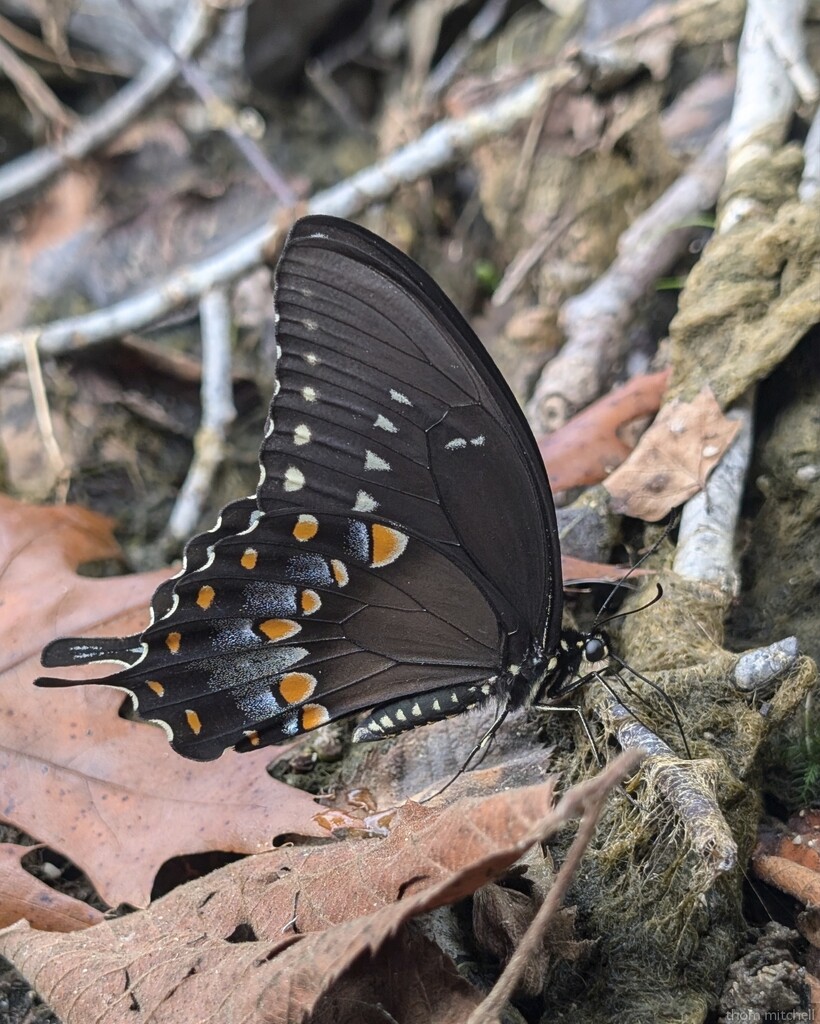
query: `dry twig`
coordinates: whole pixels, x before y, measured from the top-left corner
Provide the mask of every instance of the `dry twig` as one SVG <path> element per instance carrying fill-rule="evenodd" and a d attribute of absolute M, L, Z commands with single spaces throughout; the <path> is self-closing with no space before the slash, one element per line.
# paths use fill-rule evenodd
<path fill-rule="evenodd" d="M 202 419 L 194 441 L 194 458 L 170 516 L 163 541 L 167 545 L 175 544 L 191 536 L 198 523 L 203 507 L 207 500 L 215 472 L 223 460 L 227 426 L 236 418 L 233 400 L 231 364 L 231 313 L 229 297 L 224 289 L 216 288 L 204 293 L 200 305 L 200 315 L 202 342 Z"/>
<path fill-rule="evenodd" d="M 523 118 L 529 117 L 550 90 L 563 87 L 578 73 L 567 65 L 554 71 L 533 76 L 498 100 L 461 118 L 441 121 L 417 139 L 376 164 L 316 195 L 307 205 L 307 212 L 349 217 L 361 212 L 372 202 L 388 198 L 399 186 L 412 183 L 449 165 L 488 139 L 506 133 Z M 152 288 L 100 310 L 28 330 L 37 331 L 40 355 L 49 356 L 78 349 L 143 327 L 188 302 L 198 299 L 207 289 L 232 280 L 263 262 L 267 251 L 276 247 L 280 237 L 280 219 L 260 226 L 207 259 L 174 272 Z M 0 335 L 0 371 L 23 359 L 23 330 Z"/>
<path fill-rule="evenodd" d="M 30 332 L 25 339 L 25 359 L 34 408 L 36 421 L 46 454 L 53 471 L 58 492 L 58 499 L 64 501 L 67 493 L 69 472 L 54 433 L 52 420 L 36 342 L 36 336 Z"/>
<path fill-rule="evenodd" d="M 703 762 L 682 761 L 667 744 L 640 722 L 620 703 L 610 701 L 603 712 L 612 719 L 619 743 L 624 750 L 644 750 L 647 755 L 642 767 L 642 778 L 661 792 L 682 823 L 692 847 L 709 867 L 712 878 L 732 870 L 737 862 L 737 845 L 713 793 L 704 780 L 702 770 Z"/>
<path fill-rule="evenodd" d="M 529 962 L 538 952 L 550 923 L 561 907 L 572 879 L 593 836 L 608 796 L 618 781 L 634 771 L 641 759 L 639 752 L 632 751 L 620 756 L 592 779 L 569 790 L 556 807 L 555 813 L 567 818 L 582 815 L 577 833 L 565 857 L 546 898 L 500 977 L 487 997 L 469 1017 L 468 1024 L 491 1024 L 501 1019 L 503 1007 L 513 994 Z"/>
<path fill-rule="evenodd" d="M 133 14 L 145 35 L 156 43 L 165 54 L 173 58 L 187 84 L 202 102 L 214 127 L 224 132 L 281 204 L 290 205 L 296 202 L 297 197 L 284 177 L 242 126 L 242 115 L 227 101 L 216 93 L 205 75 L 195 62 L 179 52 L 166 39 L 154 21 L 135 0 L 120 0 Z"/>
<path fill-rule="evenodd" d="M 13 49 L 0 38 L 0 68 L 14 85 L 23 101 L 32 113 L 38 114 L 52 127 L 67 129 L 71 127 L 75 118 L 63 105 L 44 81 L 32 68 L 21 59 Z"/>
<path fill-rule="evenodd" d="M 559 355 L 545 367 L 527 409 L 531 421 L 542 432 L 552 431 L 599 395 L 614 365 L 623 357 L 626 340 L 626 327 L 633 317 L 635 307 L 661 274 L 668 270 L 689 244 L 693 230 L 680 227 L 689 219 L 714 205 L 724 174 L 726 145 L 724 132 L 720 130 L 685 173 L 623 233 L 618 244 L 618 255 L 605 274 L 586 290 L 565 303 L 561 315 L 566 341 Z"/>
<path fill-rule="evenodd" d="M 754 0 L 748 8 L 739 50 L 736 98 L 728 130 L 727 182 L 752 159 L 769 156 L 782 143 L 794 110 L 797 97 L 787 70 L 770 45 L 766 25 L 776 14 L 782 39 L 786 39 L 792 52 L 803 52 L 802 29 L 806 6 L 805 0 Z M 684 506 L 673 570 L 686 579 L 710 583 L 724 593 L 736 594 L 739 582 L 734 539 L 752 446 L 752 394 L 728 414 L 742 421 L 741 431 L 702 491 Z M 758 212 L 754 199 L 736 191 L 721 209 L 717 231 L 724 235 L 741 220 Z"/>
<path fill-rule="evenodd" d="M 18 199 L 21 195 L 43 184 L 70 163 L 81 160 L 109 141 L 128 124 L 151 102 L 169 87 L 180 71 L 176 58 L 162 53 L 143 73 L 125 86 L 106 104 L 95 113 L 81 122 L 55 146 L 35 150 L 10 162 L 0 169 L 0 204 Z M 176 29 L 172 45 L 175 52 L 189 58 L 208 38 L 216 16 L 216 8 L 212 8 L 206 0 L 191 0 Z"/>

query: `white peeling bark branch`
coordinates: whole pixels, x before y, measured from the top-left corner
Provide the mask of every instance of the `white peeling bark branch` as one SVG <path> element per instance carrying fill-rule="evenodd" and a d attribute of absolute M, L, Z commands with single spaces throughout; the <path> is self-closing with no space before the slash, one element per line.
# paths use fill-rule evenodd
<path fill-rule="evenodd" d="M 692 230 L 679 226 L 715 204 L 724 179 L 726 152 L 725 132 L 720 130 L 682 176 L 675 181 L 620 237 L 617 256 L 606 272 L 590 287 L 565 303 L 560 318 L 566 340 L 559 355 L 545 367 L 527 408 L 528 415 L 539 431 L 552 431 L 599 395 L 607 382 L 613 367 L 623 355 L 627 343 L 626 328 L 633 318 L 636 304 L 645 296 L 659 276 L 672 267 L 690 241 Z"/>
<path fill-rule="evenodd" d="M 767 26 L 776 20 L 781 36 L 794 54 L 804 52 L 803 27 L 807 0 L 750 0 L 740 42 L 736 96 L 728 131 L 727 187 L 731 187 L 731 177 L 751 160 L 770 156 L 784 141 L 798 99 L 788 69 L 772 47 Z M 683 578 L 712 585 L 731 596 L 738 592 L 739 580 L 735 549 L 735 533 L 751 454 L 753 425 L 752 394 L 728 414 L 741 420 L 742 428 L 735 441 L 702 490 L 684 506 L 674 569 Z M 736 192 L 719 212 L 718 233 L 726 233 L 743 218 L 758 213 L 753 197 Z"/>

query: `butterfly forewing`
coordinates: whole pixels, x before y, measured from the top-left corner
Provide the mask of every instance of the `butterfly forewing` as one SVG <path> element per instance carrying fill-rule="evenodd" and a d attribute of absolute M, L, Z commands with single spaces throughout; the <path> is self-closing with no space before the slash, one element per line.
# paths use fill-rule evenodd
<path fill-rule="evenodd" d="M 410 529 L 436 546 L 443 546 L 487 594 L 510 632 L 521 626 L 534 635 L 548 624 L 547 648 L 555 645 L 560 627 L 551 605 L 560 593 L 560 561 L 551 496 L 533 438 L 514 399 L 475 335 L 434 282 L 401 253 L 358 227 L 330 218 L 310 217 L 294 226 L 277 268 L 276 295 L 279 388 L 271 409 L 271 431 L 259 455 L 265 472 L 258 491 L 261 508 L 313 506 L 335 512 L 367 511 Z"/>

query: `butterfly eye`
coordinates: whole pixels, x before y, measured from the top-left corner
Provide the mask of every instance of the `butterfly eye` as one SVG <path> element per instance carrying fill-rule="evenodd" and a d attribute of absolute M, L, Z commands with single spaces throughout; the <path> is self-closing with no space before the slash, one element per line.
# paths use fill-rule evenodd
<path fill-rule="evenodd" d="M 604 660 L 607 655 L 607 650 L 606 645 L 600 637 L 594 636 L 586 639 L 584 645 L 584 655 L 586 660 L 591 663 L 595 663 Z"/>

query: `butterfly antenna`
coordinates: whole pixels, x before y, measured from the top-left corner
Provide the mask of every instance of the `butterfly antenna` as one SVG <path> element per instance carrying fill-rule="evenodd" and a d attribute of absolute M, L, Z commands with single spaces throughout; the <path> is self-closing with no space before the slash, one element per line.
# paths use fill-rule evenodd
<path fill-rule="evenodd" d="M 610 651 L 610 657 L 625 670 L 651 687 L 668 706 L 680 735 L 688 758 L 692 760 L 693 758 L 676 704 L 672 697 L 660 686 L 652 680 L 639 672 Z M 623 678 L 618 674 L 619 678 L 630 693 L 631 689 Z"/>
<path fill-rule="evenodd" d="M 631 575 L 650 557 L 654 554 L 678 523 L 678 518 L 677 514 L 672 517 L 660 536 L 656 541 L 635 563 L 613 587 L 600 608 L 593 624 L 593 631 L 605 622 L 611 621 L 619 616 L 612 616 L 602 621 L 601 617 L 612 600 L 618 588 L 622 586 Z M 654 600 L 659 600 L 662 593 L 661 591 L 650 604 L 654 603 Z"/>
<path fill-rule="evenodd" d="M 643 611 L 647 609 L 659 601 L 663 596 L 664 592 L 661 584 L 656 583 L 657 592 L 655 596 L 645 604 L 629 611 L 616 613 L 602 620 L 596 617 L 592 627 L 593 631 L 616 619 L 620 618 Z M 622 582 L 616 585 L 621 586 Z M 604 610 L 602 605 L 601 611 Z"/>

